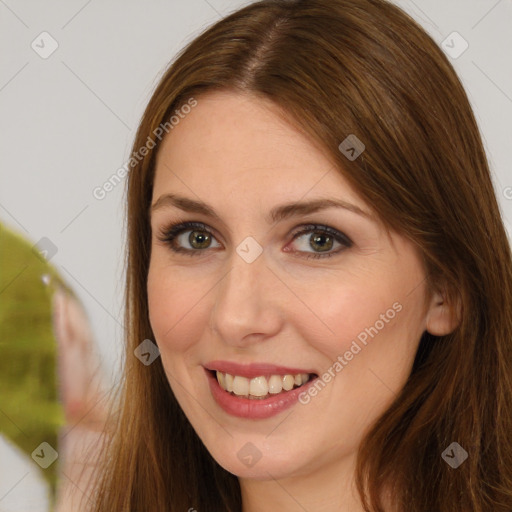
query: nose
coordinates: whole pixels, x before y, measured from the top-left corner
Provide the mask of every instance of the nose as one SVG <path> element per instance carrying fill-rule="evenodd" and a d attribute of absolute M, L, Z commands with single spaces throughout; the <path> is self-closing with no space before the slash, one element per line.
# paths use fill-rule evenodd
<path fill-rule="evenodd" d="M 273 271 L 268 267 L 265 251 L 255 260 L 249 263 L 233 250 L 233 254 L 229 261 L 229 270 L 216 288 L 215 303 L 212 309 L 210 323 L 212 329 L 223 342 L 232 346 L 245 347 L 253 343 L 262 341 L 276 335 L 282 327 L 285 301 L 282 284 Z"/>

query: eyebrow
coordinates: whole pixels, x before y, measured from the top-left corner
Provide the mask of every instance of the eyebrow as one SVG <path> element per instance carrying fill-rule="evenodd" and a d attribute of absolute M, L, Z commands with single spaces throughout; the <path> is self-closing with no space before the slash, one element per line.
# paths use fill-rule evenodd
<path fill-rule="evenodd" d="M 303 202 L 293 202 L 277 206 L 272 209 L 266 219 L 269 224 L 278 222 L 294 216 L 305 215 L 319 211 L 323 209 L 336 207 L 345 209 L 368 219 L 373 220 L 373 215 L 357 206 L 343 200 L 330 198 L 322 198 Z M 178 208 L 184 211 L 201 214 L 208 216 L 222 222 L 222 220 L 212 207 L 203 202 L 174 194 L 164 194 L 157 199 L 151 206 L 151 213 L 164 207 L 173 206 Z"/>

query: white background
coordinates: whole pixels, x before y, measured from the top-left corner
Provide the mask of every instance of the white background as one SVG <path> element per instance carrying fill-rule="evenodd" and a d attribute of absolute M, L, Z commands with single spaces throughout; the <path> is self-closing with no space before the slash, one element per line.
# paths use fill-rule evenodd
<path fill-rule="evenodd" d="M 86 307 L 105 367 L 111 374 L 122 347 L 123 252 L 123 210 L 124 184 L 119 185 L 101 201 L 94 198 L 92 189 L 103 184 L 128 158 L 139 119 L 157 81 L 178 50 L 207 26 L 248 2 L 220 0 L 102 0 L 44 1 L 0 0 L 0 43 L 2 64 L 0 70 L 0 221 L 21 233 L 33 243 L 47 236 L 59 249 L 51 261 L 74 289 Z M 458 59 L 451 59 L 468 93 L 481 129 L 491 165 L 496 191 L 503 211 L 508 232 L 512 233 L 512 63 L 510 56 L 512 45 L 512 0 L 402 0 L 395 2 L 419 21 L 439 45 L 455 30 L 470 44 Z M 58 49 L 44 60 L 30 46 L 44 30 L 58 42 Z M 6 503 L 0 486 L 0 511 Z M 23 482 L 11 494 L 22 490 Z"/>

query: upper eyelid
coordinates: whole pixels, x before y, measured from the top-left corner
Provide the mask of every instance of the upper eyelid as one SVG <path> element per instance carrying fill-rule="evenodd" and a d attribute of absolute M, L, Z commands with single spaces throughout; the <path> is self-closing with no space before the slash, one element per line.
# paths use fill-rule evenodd
<path fill-rule="evenodd" d="M 208 225 L 202 222 L 194 221 L 175 222 L 168 226 L 164 225 L 157 231 L 163 236 L 168 236 L 173 230 L 175 237 L 185 232 L 190 231 L 199 230 L 203 230 L 211 234 L 217 238 L 216 230 L 212 228 Z"/>

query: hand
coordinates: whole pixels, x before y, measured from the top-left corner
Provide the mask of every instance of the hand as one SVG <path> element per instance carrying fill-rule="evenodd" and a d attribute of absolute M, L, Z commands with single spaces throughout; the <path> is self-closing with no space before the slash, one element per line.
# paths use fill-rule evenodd
<path fill-rule="evenodd" d="M 58 386 L 65 413 L 66 423 L 59 436 L 59 484 L 57 495 L 56 512 L 78 512 L 88 500 L 105 434 L 109 396 L 105 388 L 100 361 L 94 350 L 94 342 L 89 322 L 83 308 L 76 298 L 59 286 L 54 292 L 52 300 L 53 320 L 54 331 L 58 346 Z"/>
<path fill-rule="evenodd" d="M 58 345 L 58 381 L 60 396 L 63 404 L 67 426 L 74 426 L 79 424 L 83 427 L 93 430 L 103 430 L 107 413 L 105 398 L 105 389 L 100 362 L 94 351 L 94 342 L 90 326 L 84 310 L 79 301 L 61 287 L 54 291 L 52 302 L 54 332 Z"/>

